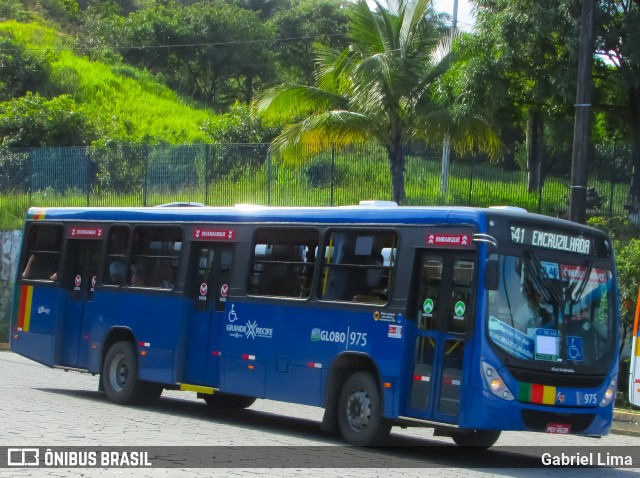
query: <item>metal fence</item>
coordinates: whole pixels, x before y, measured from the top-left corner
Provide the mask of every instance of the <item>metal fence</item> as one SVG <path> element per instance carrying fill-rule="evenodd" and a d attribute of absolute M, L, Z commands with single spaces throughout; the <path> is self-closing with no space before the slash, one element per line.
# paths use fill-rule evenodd
<path fill-rule="evenodd" d="M 305 161 L 294 164 L 273 160 L 267 144 L 212 144 L 208 145 L 156 146 L 137 146 L 41 148 L 18 150 L 0 150 L 0 219 L 7 223 L 6 216 L 23 217 L 27 207 L 34 206 L 147 206 L 177 201 L 191 201 L 214 205 L 231 205 L 239 203 L 299 206 L 333 206 L 354 204 L 363 199 L 391 199 L 392 189 L 386 150 L 383 145 L 371 144 L 329 148 L 321 151 L 313 145 L 300 152 Z M 405 174 L 406 205 L 469 205 L 473 206 L 512 205 L 551 215 L 561 215 L 566 211 L 569 188 L 569 177 L 546 176 L 542 185 L 532 192 L 527 190 L 527 172 L 523 170 L 509 171 L 478 158 L 452 160 L 450 167 L 447 191 L 441 189 L 441 154 L 420 146 L 407 146 Z M 599 179 L 593 176 L 588 185 L 598 193 L 598 200 L 591 204 L 589 213 L 611 216 L 625 214 L 624 206 L 629 187 L 619 179 Z"/>

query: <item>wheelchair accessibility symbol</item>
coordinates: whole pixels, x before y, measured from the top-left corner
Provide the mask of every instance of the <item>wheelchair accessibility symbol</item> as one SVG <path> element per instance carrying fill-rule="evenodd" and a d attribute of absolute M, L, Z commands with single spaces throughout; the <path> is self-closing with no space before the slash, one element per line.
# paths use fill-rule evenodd
<path fill-rule="evenodd" d="M 567 359 L 574 361 L 583 361 L 583 338 L 576 336 L 567 336 Z"/>

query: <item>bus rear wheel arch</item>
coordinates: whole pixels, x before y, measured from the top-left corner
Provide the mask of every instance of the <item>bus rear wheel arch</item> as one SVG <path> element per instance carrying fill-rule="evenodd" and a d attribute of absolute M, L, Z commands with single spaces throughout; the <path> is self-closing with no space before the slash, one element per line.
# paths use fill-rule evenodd
<path fill-rule="evenodd" d="M 139 404 L 150 403 L 158 399 L 162 392 L 163 388 L 160 384 L 143 381 L 138 378 L 138 366 L 135 345 L 130 341 L 119 341 L 112 344 L 105 355 L 102 367 L 102 385 L 109 400 L 121 404 Z"/>
<path fill-rule="evenodd" d="M 341 435 L 347 443 L 357 446 L 368 446 L 377 444 L 387 438 L 391 429 L 391 423 L 382 416 L 382 402 L 378 382 L 375 375 L 370 372 L 360 371 L 350 375 L 342 386 L 337 403 L 337 411 L 338 425 Z"/>

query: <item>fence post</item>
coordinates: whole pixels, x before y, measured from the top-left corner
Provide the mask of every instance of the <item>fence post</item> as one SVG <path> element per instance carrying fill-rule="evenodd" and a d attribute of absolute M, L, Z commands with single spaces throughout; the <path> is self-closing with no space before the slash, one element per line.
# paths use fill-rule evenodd
<path fill-rule="evenodd" d="M 145 145 L 144 173 L 143 196 L 143 206 L 146 207 L 147 205 L 147 198 L 148 178 L 148 171 L 149 155 L 150 147 Z"/>
<path fill-rule="evenodd" d="M 271 192 L 272 170 L 272 155 L 270 150 L 269 149 L 267 156 L 268 177 L 267 180 L 267 206 L 271 206 Z"/>
<path fill-rule="evenodd" d="M 89 149 L 89 147 L 84 146 L 84 154 L 86 162 L 86 174 L 85 183 L 86 193 L 87 207 L 91 206 L 90 205 L 90 183 L 91 185 L 90 177 L 90 173 L 91 159 Z"/>
<path fill-rule="evenodd" d="M 209 179 L 210 157 L 210 145 L 206 143 L 205 148 L 205 169 L 204 173 L 205 189 L 205 197 L 204 204 L 208 206 Z"/>
<path fill-rule="evenodd" d="M 538 200 L 537 213 L 540 214 L 541 214 L 542 204 L 543 184 L 544 183 L 540 180 L 539 179 L 538 196 Z"/>
<path fill-rule="evenodd" d="M 29 197 L 29 207 L 33 206 L 32 205 L 33 185 L 33 176 L 34 172 L 33 161 L 33 148 L 29 148 L 29 183 L 28 187 Z"/>
<path fill-rule="evenodd" d="M 610 190 L 609 209 L 609 217 L 613 217 L 613 209 L 614 189 L 614 181 L 610 179 Z"/>
<path fill-rule="evenodd" d="M 330 181 L 330 206 L 333 207 L 334 205 L 334 180 L 335 158 L 335 145 L 336 144 L 332 143 L 331 154 L 331 158 Z"/>
<path fill-rule="evenodd" d="M 470 181 L 469 188 L 468 205 L 471 206 L 472 202 L 472 193 L 473 183 L 474 163 L 471 163 Z"/>

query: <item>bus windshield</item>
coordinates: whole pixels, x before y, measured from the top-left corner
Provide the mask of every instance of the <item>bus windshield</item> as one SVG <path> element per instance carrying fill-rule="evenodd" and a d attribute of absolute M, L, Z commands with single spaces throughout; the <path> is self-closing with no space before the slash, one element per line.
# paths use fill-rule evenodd
<path fill-rule="evenodd" d="M 524 361 L 523 366 L 569 366 L 584 373 L 598 369 L 610 363 L 615 347 L 616 338 L 612 271 L 593 267 L 593 263 L 586 261 L 579 263 L 561 263 L 544 259 L 527 250 L 519 257 L 507 255 L 499 255 L 500 284 L 498 290 L 488 292 L 488 335 L 493 346 L 513 358 Z"/>

